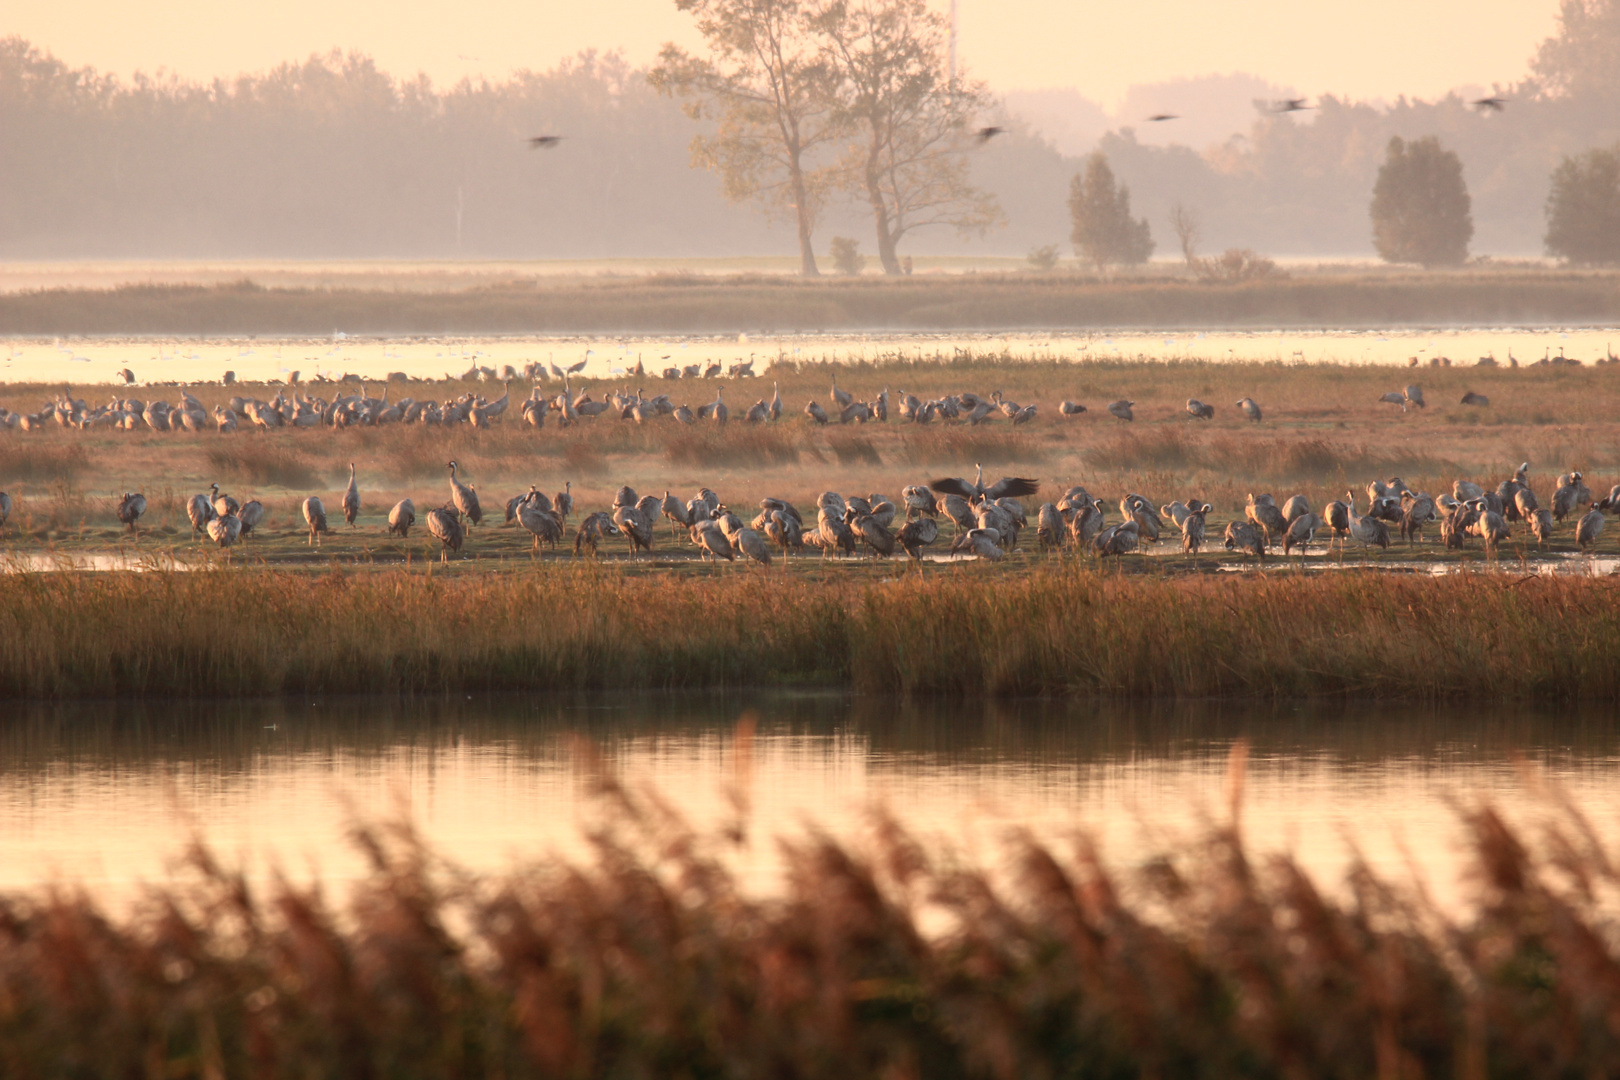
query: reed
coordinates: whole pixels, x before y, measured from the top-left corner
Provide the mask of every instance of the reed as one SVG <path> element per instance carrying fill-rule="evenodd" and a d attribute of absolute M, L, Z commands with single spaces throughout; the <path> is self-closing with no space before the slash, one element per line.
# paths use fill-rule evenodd
<path fill-rule="evenodd" d="M 1063 850 L 1017 835 L 992 852 L 1008 869 L 995 875 L 880 818 L 873 840 L 847 845 L 822 834 L 782 846 L 783 886 L 763 898 L 747 893 L 727 857 L 748 831 L 694 835 L 652 798 L 632 796 L 601 777 L 608 812 L 577 864 L 544 863 L 495 877 L 474 878 L 434 857 L 406 827 L 356 831 L 371 870 L 344 899 L 282 880 L 261 891 L 197 847 L 183 876 L 128 915 L 111 915 L 87 891 L 64 888 L 0 900 L 0 1067 L 7 1076 L 525 1077 L 714 1076 L 1013 1078 L 1036 1076 L 1180 1077 L 1601 1076 L 1620 1068 L 1619 963 L 1610 899 L 1620 884 L 1614 862 L 1572 810 L 1535 837 L 1516 832 L 1489 808 L 1465 810 L 1475 885 L 1460 911 L 1442 911 L 1356 865 L 1341 889 L 1325 890 L 1289 858 L 1254 859 L 1231 824 L 1121 871 L 1104 863 L 1087 836 Z"/>
<path fill-rule="evenodd" d="M 1054 558 L 1001 571 L 980 565 L 907 571 L 892 567 L 798 567 L 793 575 L 742 567 L 679 571 L 586 564 L 498 570 L 336 569 L 320 572 L 238 568 L 166 573 L 16 574 L 0 594 L 0 694 L 11 697 L 236 696 L 316 691 L 426 693 L 460 690 L 712 687 L 778 684 L 840 686 L 871 693 L 1149 697 L 1337 697 L 1467 701 L 1620 701 L 1620 592 L 1612 579 L 1462 573 L 1438 579 L 1364 571 L 1212 575 L 1141 573 Z"/>

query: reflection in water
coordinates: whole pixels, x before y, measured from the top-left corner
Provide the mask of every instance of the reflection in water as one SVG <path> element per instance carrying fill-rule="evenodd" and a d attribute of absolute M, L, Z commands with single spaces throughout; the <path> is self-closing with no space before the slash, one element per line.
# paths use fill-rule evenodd
<path fill-rule="evenodd" d="M 58 875 L 124 896 L 137 881 L 159 879 L 195 830 L 257 875 L 274 868 L 341 879 L 361 871 L 344 835 L 350 822 L 408 813 L 436 849 L 463 865 L 491 870 L 551 852 L 578 853 L 580 830 L 599 813 L 575 736 L 594 742 L 601 765 L 632 784 L 651 783 L 699 827 L 727 820 L 726 786 L 737 773 L 732 737 L 738 716 L 751 709 L 760 717 L 749 770 L 755 837 L 789 834 L 812 821 L 842 834 L 859 829 L 878 802 L 915 829 L 991 859 L 989 843 L 1014 824 L 1059 840 L 1081 826 L 1100 838 L 1107 858 L 1127 865 L 1221 811 L 1229 748 L 1241 736 L 1252 743 L 1244 806 L 1245 829 L 1257 847 L 1294 850 L 1310 868 L 1332 877 L 1345 866 L 1349 833 L 1380 870 L 1402 876 L 1411 858 L 1445 897 L 1455 884 L 1457 831 L 1448 798 L 1485 795 L 1521 815 L 1537 810 L 1510 760 L 1516 751 L 1563 784 L 1606 825 L 1620 741 L 1612 715 L 1305 704 L 1274 708 L 1212 701 L 1179 705 L 909 702 L 804 694 L 648 695 L 560 698 L 485 695 L 432 702 L 338 698 L 261 702 L 17 707 L 0 733 L 0 890 L 29 886 Z M 769 842 L 744 857 L 751 880 L 767 886 L 773 864 Z"/>

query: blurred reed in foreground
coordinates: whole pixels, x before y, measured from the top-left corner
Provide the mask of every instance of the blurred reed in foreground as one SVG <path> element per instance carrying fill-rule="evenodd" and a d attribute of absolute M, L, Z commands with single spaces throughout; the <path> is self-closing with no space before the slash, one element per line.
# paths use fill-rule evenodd
<path fill-rule="evenodd" d="M 874 693 L 1159 697 L 1324 695 L 1442 700 L 1620 701 L 1620 586 L 1612 579 L 1465 573 L 1439 578 L 1355 570 L 1174 576 L 1135 572 L 1129 561 L 1101 569 L 1056 558 L 1029 569 L 934 565 L 922 574 L 896 566 L 891 579 L 859 581 L 731 567 L 722 572 L 640 571 L 588 564 L 454 572 L 365 568 L 319 573 L 242 568 L 185 572 L 9 575 L 0 591 L 0 695 L 36 697 L 109 697 L 138 694 L 230 696 L 294 692 L 439 692 L 463 689 L 571 689 L 823 685 Z"/>
<path fill-rule="evenodd" d="M 188 872 L 128 915 L 111 916 L 86 894 L 63 889 L 0 900 L 0 1072 L 9 1077 L 77 1076 L 432 1077 L 988 1077 L 1589 1077 L 1620 1071 L 1620 965 L 1611 908 L 1620 874 L 1573 811 L 1531 843 L 1487 809 L 1464 811 L 1476 871 L 1472 899 L 1449 913 L 1356 867 L 1341 890 L 1325 894 L 1286 856 L 1251 862 L 1237 829 L 1223 828 L 1122 873 L 1104 865 L 1082 836 L 1072 854 L 1014 835 L 996 853 L 1008 869 L 991 875 L 918 843 L 888 821 L 861 847 L 819 836 L 784 846 L 785 884 L 766 898 L 745 894 L 723 856 L 733 838 L 695 835 L 620 792 L 621 812 L 592 836 L 592 855 L 575 865 L 544 864 L 490 878 L 471 878 L 437 862 L 407 830 L 360 832 L 372 869 L 341 905 L 319 890 L 279 882 L 262 893 L 197 849 Z"/>

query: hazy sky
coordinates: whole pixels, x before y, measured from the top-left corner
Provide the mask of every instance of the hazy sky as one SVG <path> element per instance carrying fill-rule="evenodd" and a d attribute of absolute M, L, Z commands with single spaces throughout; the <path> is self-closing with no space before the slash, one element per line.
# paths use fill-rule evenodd
<path fill-rule="evenodd" d="M 1520 78 L 1536 45 L 1554 30 L 1558 0 L 959 0 L 962 59 L 997 90 L 1070 86 L 1112 107 L 1131 84 L 1212 73 L 1249 72 L 1310 95 L 1333 92 L 1360 98 L 1435 97 L 1454 87 L 1483 87 Z M 364 51 L 395 75 L 424 71 L 440 83 L 480 74 L 496 79 L 519 67 L 544 68 L 581 50 L 622 48 L 632 61 L 644 62 L 664 40 L 693 41 L 689 18 L 675 11 L 673 0 L 272 0 L 10 0 L 0 8 L 0 35 L 19 34 L 68 62 L 123 74 L 163 68 L 192 79 L 235 74 L 336 47 Z"/>

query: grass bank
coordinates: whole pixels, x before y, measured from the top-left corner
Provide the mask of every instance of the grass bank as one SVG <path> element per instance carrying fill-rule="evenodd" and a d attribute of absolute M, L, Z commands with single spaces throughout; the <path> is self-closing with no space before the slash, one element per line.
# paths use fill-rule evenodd
<path fill-rule="evenodd" d="M 615 566 L 557 566 L 450 574 L 400 569 L 305 572 L 239 568 L 183 572 L 15 575 L 0 592 L 0 694 L 11 697 L 240 696 L 300 692 L 408 692 L 822 685 L 875 693 L 1153 697 L 1323 696 L 1464 701 L 1620 701 L 1620 585 L 1609 579 L 1459 574 L 1439 579 L 1369 572 L 1173 575 L 1052 560 L 988 578 L 975 566 L 931 567 L 922 575 L 895 566 L 890 578 L 855 580 L 729 567 L 714 573 L 627 572 Z"/>
<path fill-rule="evenodd" d="M 0 294 L 0 334 L 328 334 L 338 325 L 351 333 L 442 333 L 710 332 L 816 330 L 958 330 L 1027 327 L 1066 328 L 1608 324 L 1620 319 L 1620 277 L 1612 273 L 1546 270 L 1283 277 L 1242 284 L 1211 284 L 1174 277 L 1102 279 L 1070 274 L 975 274 L 890 279 L 866 277 L 813 280 L 774 276 L 711 277 L 658 275 L 627 279 L 535 279 L 463 290 L 420 292 L 381 289 L 267 288 L 248 281 L 219 285 L 128 285 L 110 289 L 46 289 Z"/>
<path fill-rule="evenodd" d="M 0 900 L 0 1066 L 7 1076 L 520 1077 L 748 1076 L 855 1078 L 1593 1076 L 1612 1075 L 1620 1061 L 1620 958 L 1605 901 L 1620 883 L 1612 861 L 1573 814 L 1534 839 L 1518 835 L 1490 810 L 1465 812 L 1476 882 L 1463 912 L 1445 912 L 1356 868 L 1341 892 L 1325 893 L 1289 858 L 1251 862 L 1237 828 L 1221 828 L 1123 873 L 1105 866 L 1083 836 L 1071 854 L 1016 836 L 991 853 L 1007 869 L 994 875 L 915 841 L 889 822 L 859 848 L 821 835 L 786 847 L 784 887 L 765 899 L 747 896 L 725 857 L 737 837 L 693 835 L 606 783 L 613 814 L 578 865 L 545 864 L 486 880 L 455 872 L 401 832 L 360 832 L 373 869 L 345 902 L 283 881 L 261 893 L 199 851 L 185 874 L 129 916 L 110 916 L 86 893 L 66 889 Z"/>

